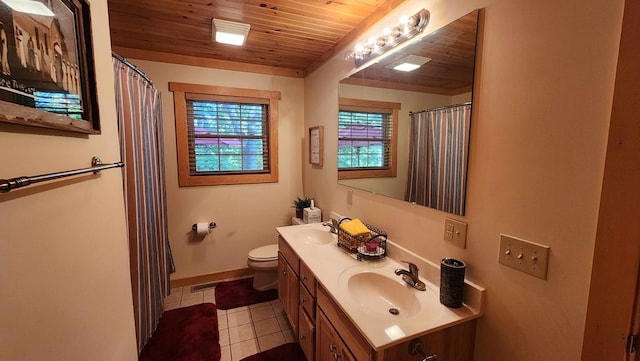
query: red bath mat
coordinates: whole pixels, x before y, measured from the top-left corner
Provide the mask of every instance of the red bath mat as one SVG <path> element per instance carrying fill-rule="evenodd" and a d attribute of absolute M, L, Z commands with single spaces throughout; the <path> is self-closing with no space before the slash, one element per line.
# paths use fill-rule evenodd
<path fill-rule="evenodd" d="M 202 361 L 206 360 L 217 361 L 221 360 L 221 351 L 219 343 L 218 322 L 216 308 L 212 303 L 207 303 L 176 309 L 164 312 L 153 335 L 144 348 L 139 357 L 139 361 Z"/>
<path fill-rule="evenodd" d="M 238 307 L 275 300 L 278 296 L 277 290 L 258 291 L 253 288 L 253 278 L 247 278 L 243 279 L 219 283 L 215 288 L 215 294 L 216 306 L 218 309 L 225 310 Z"/>

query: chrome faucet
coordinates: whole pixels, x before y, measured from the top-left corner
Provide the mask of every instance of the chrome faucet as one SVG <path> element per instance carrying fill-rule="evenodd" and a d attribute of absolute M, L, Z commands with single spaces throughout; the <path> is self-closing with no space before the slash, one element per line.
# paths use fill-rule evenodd
<path fill-rule="evenodd" d="M 337 220 L 336 220 L 332 218 L 331 221 L 332 222 L 326 222 L 322 223 L 323 226 L 327 226 L 330 227 L 330 233 L 332 233 L 337 234 L 339 225 Z"/>
<path fill-rule="evenodd" d="M 401 269 L 396 269 L 395 272 L 396 275 L 402 275 L 402 279 L 408 284 L 418 290 L 422 291 L 426 291 L 426 286 L 424 282 L 420 281 L 418 273 L 419 271 L 418 267 L 414 263 L 407 261 L 400 261 L 409 264 L 409 270 Z"/>

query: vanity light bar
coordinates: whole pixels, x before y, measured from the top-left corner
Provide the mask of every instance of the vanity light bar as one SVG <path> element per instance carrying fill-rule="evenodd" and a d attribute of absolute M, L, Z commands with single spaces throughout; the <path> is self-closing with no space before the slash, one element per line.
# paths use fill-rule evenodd
<path fill-rule="evenodd" d="M 409 18 L 401 18 L 396 26 L 383 29 L 382 33 L 377 37 L 371 37 L 364 41 L 358 42 L 354 47 L 353 51 L 348 52 L 345 58 L 348 60 L 353 60 L 358 67 L 375 57 L 383 54 L 389 50 L 423 32 L 430 20 L 430 11 L 423 9 Z"/>

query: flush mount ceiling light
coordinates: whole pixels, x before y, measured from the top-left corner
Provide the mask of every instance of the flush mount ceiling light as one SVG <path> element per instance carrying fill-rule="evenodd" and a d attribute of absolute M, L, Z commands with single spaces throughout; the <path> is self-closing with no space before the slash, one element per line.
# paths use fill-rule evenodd
<path fill-rule="evenodd" d="M 38 1 L 28 0 L 0 0 L 5 4 L 15 11 L 25 13 L 36 15 L 49 16 L 55 16 L 55 14 L 44 4 Z"/>
<path fill-rule="evenodd" d="M 355 46 L 353 51 L 348 52 L 346 56 L 346 60 L 353 60 L 358 67 L 370 60 L 383 54 L 390 50 L 422 33 L 429 23 L 430 17 L 430 11 L 423 9 L 417 13 L 409 17 L 402 17 L 394 27 L 383 29 L 381 33 L 376 37 L 372 36 L 365 41 L 358 42 Z"/>
<path fill-rule="evenodd" d="M 244 45 L 247 36 L 250 28 L 250 24 L 239 23 L 235 22 L 217 19 L 212 19 L 213 27 L 213 35 L 216 42 L 239 46 Z"/>
<path fill-rule="evenodd" d="M 414 55 L 409 55 L 402 58 L 386 66 L 385 68 L 393 69 L 395 70 L 409 72 L 419 68 L 423 65 L 427 63 L 433 59 L 425 57 Z"/>

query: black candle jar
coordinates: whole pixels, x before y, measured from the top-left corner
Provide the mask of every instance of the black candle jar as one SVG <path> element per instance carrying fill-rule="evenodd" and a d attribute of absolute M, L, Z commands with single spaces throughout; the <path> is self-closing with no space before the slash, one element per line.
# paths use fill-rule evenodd
<path fill-rule="evenodd" d="M 464 262 L 453 258 L 444 258 L 441 262 L 440 298 L 440 302 L 447 307 L 458 308 L 462 307 L 465 270 L 466 266 Z"/>

